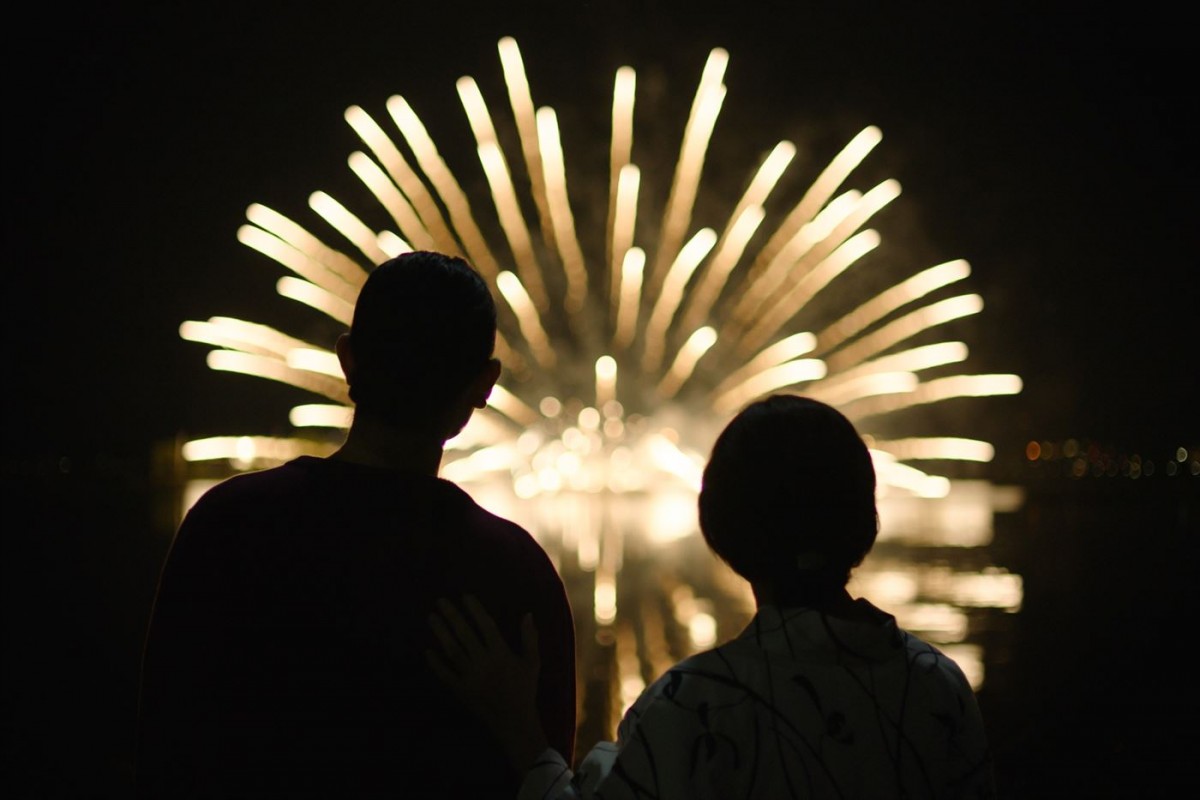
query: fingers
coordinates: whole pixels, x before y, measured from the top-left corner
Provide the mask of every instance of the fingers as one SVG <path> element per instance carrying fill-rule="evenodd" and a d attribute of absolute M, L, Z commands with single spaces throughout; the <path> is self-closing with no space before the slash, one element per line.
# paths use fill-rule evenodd
<path fill-rule="evenodd" d="M 440 656 L 443 668 L 454 667 L 460 674 L 472 665 L 502 657 L 504 653 L 516 657 L 536 671 L 540 665 L 537 631 L 530 613 L 523 616 L 520 629 L 520 652 L 514 653 L 486 608 L 473 595 L 467 595 L 461 600 L 466 614 L 455 604 L 445 599 L 437 600 L 437 610 L 429 616 L 429 623 L 441 650 Z"/>
<path fill-rule="evenodd" d="M 466 595 L 463 599 L 464 606 L 470 614 L 486 646 L 492 648 L 503 645 L 507 646 L 493 618 L 474 595 Z"/>
<path fill-rule="evenodd" d="M 436 624 L 439 620 L 435 615 L 431 622 L 434 627 L 434 632 L 449 656 L 454 656 L 456 652 L 470 660 L 478 658 L 485 649 L 479 635 L 455 605 L 445 600 L 439 600 L 436 605 L 444 623 L 440 625 Z M 449 637 L 455 647 L 448 644 L 444 637 Z M 448 624 L 450 630 L 445 630 Z"/>
<path fill-rule="evenodd" d="M 461 655 L 461 646 L 457 639 L 447 626 L 445 619 L 437 613 L 431 613 L 428 618 L 428 623 L 444 654 L 449 655 Z"/>
<path fill-rule="evenodd" d="M 427 663 L 430 668 L 439 680 L 453 690 L 458 692 L 461 686 L 459 678 L 457 673 L 449 667 L 445 660 L 432 650 L 426 650 L 425 655 Z"/>
<path fill-rule="evenodd" d="M 427 651 L 427 659 L 434 658 L 438 661 L 435 670 L 443 681 L 449 683 L 465 670 L 470 660 L 460 643 L 448 627 L 443 617 L 436 612 L 429 615 L 428 621 L 441 653 Z"/>

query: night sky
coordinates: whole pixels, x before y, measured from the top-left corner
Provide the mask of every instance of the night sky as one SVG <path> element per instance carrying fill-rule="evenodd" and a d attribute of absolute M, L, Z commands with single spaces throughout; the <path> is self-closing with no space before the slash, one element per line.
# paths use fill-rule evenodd
<path fill-rule="evenodd" d="M 966 258 L 974 270 L 967 288 L 984 296 L 986 309 L 965 332 L 976 372 L 1018 372 L 1026 381 L 1021 399 L 994 403 L 996 429 L 1019 444 L 1030 438 L 1088 437 L 1130 448 L 1155 448 L 1196 439 L 1194 363 L 1185 362 L 1195 335 L 1191 198 L 1184 193 L 1195 177 L 1185 60 L 1177 28 L 1167 17 L 1136 20 L 1065 14 L 850 13 L 805 9 L 803 4 L 753 4 L 754 11 L 686 15 L 670 4 L 525 4 L 525 11 L 447 12 L 453 3 L 413 11 L 395 3 L 352 3 L 343 10 L 291 12 L 284 4 L 189 4 L 167 11 L 146 3 L 58 16 L 23 30 L 14 67 L 20 99 L 10 105 L 10 173 L 19 176 L 8 202 L 10 342 L 18 361 L 6 394 L 19 453 L 58 454 L 133 453 L 177 433 L 257 432 L 274 425 L 295 394 L 206 371 L 203 347 L 178 339 L 178 323 L 220 313 L 287 326 L 290 304 L 272 293 L 282 268 L 235 241 L 247 204 L 263 202 L 303 222 L 319 222 L 303 204 L 311 191 L 353 187 L 345 157 L 361 145 L 341 114 L 358 103 L 383 120 L 386 97 L 399 92 L 417 109 L 462 179 L 479 175 L 470 142 L 453 83 L 462 74 L 477 76 L 494 109 L 504 103 L 495 41 L 512 34 L 521 45 L 535 101 L 558 108 L 569 169 L 602 177 L 612 74 L 623 63 L 639 69 L 640 91 L 662 88 L 658 151 L 673 157 L 705 56 L 716 45 L 729 50 L 728 97 L 713 138 L 704 183 L 735 193 L 766 150 L 783 137 L 798 143 L 796 189 L 865 124 L 878 125 L 885 137 L 862 168 L 900 181 L 905 193 L 876 220 L 899 276 L 951 258 Z M 642 100 L 637 124 L 643 128 L 652 108 Z"/>
<path fill-rule="evenodd" d="M 463 3 L 348 2 L 335 4 L 136 2 L 27 8 L 8 36 L 5 325 L 16 367 L 6 370 L 5 485 L 23 535 L 5 535 L 6 674 L 6 774 L 23 758 L 49 774 L 59 754 L 115 781 L 112 749 L 90 747 L 125 713 L 135 653 L 164 540 L 129 545 L 128 526 L 144 525 L 153 447 L 178 436 L 279 432 L 291 404 L 311 400 L 286 387 L 205 368 L 206 347 L 179 339 L 180 322 L 222 314 L 272 324 L 296 335 L 294 305 L 273 292 L 283 268 L 235 240 L 249 203 L 259 202 L 310 223 L 305 199 L 317 188 L 355 197 L 347 156 L 362 145 L 341 114 L 356 103 L 384 121 L 387 97 L 402 93 L 417 110 L 460 179 L 482 180 L 454 83 L 462 74 L 477 77 L 494 113 L 504 102 L 496 40 L 511 34 L 521 46 L 535 102 L 558 110 L 568 169 L 603 177 L 613 72 L 629 63 L 654 102 L 639 102 L 638 127 L 662 114 L 643 144 L 673 157 L 705 58 L 714 46 L 729 50 L 728 95 L 714 134 L 699 207 L 720 208 L 780 138 L 798 144 L 792 201 L 833 154 L 866 124 L 878 125 L 884 137 L 862 168 L 869 176 L 897 178 L 905 193 L 876 219 L 897 278 L 957 257 L 972 263 L 967 288 L 983 295 L 985 311 L 959 330 L 971 347 L 970 372 L 1015 372 L 1026 382 L 1023 394 L 964 406 L 974 433 L 997 443 L 997 464 L 1020 464 L 1025 441 L 1078 438 L 1161 459 L 1179 445 L 1200 445 L 1196 408 L 1195 130 L 1195 59 L 1188 26 L 1155 4 L 1082 12 L 961 9 L 958 4 L 921 4 L 921 13 L 856 4 L 741 3 L 742 10 L 698 11 L 696 3 L 491 3 L 482 13 Z M 63 664 L 83 658 L 86 676 Z M 1152 563 L 1175 564 L 1165 550 Z"/>

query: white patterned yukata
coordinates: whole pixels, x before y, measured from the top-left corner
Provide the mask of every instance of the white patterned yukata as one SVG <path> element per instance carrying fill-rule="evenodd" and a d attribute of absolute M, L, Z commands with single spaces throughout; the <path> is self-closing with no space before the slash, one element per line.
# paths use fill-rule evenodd
<path fill-rule="evenodd" d="M 601 742 L 585 757 L 574 775 L 558 752 L 549 749 L 525 777 L 519 800 L 627 798 L 698 800 L 709 798 L 870 798 L 994 798 L 991 763 L 981 717 L 973 691 L 957 664 L 937 649 L 896 626 L 895 619 L 864 600 L 856 601 L 861 618 L 854 621 L 809 609 L 782 609 L 764 605 L 739 638 L 680 662 L 646 690 L 624 715 L 616 743 Z"/>

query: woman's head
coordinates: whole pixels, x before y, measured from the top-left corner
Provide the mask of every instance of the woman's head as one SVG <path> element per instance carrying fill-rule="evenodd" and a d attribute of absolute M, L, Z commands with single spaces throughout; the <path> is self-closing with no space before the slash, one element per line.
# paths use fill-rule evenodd
<path fill-rule="evenodd" d="M 704 473 L 699 508 L 701 530 L 711 549 L 741 575 L 754 584 L 769 585 L 786 600 L 808 602 L 841 590 L 849 579 L 850 571 L 861 562 L 874 544 L 878 528 L 875 500 L 875 473 L 869 452 L 853 425 L 836 409 L 812 399 L 789 395 L 774 395 L 753 403 L 737 415 L 718 437 Z"/>

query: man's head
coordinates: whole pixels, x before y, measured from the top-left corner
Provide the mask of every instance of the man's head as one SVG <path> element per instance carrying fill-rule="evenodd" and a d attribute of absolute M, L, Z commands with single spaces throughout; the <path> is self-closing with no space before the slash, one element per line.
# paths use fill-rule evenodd
<path fill-rule="evenodd" d="M 463 424 L 466 417 L 456 419 L 464 409 L 483 406 L 498 376 L 499 364 L 493 357 L 496 333 L 496 310 L 491 293 L 481 276 L 462 258 L 417 250 L 379 264 L 368 276 L 357 300 L 350 332 L 339 340 L 337 349 L 359 416 L 364 414 L 399 427 Z"/>
<path fill-rule="evenodd" d="M 876 479 L 870 454 L 852 424 L 836 409 L 812 399 L 788 395 L 775 395 L 747 406 L 718 437 L 704 473 L 699 502 L 700 525 L 708 545 L 738 573 L 753 583 L 770 585 L 780 599 L 806 603 L 843 589 L 851 573 L 874 545 L 878 527 L 875 499 Z"/>

